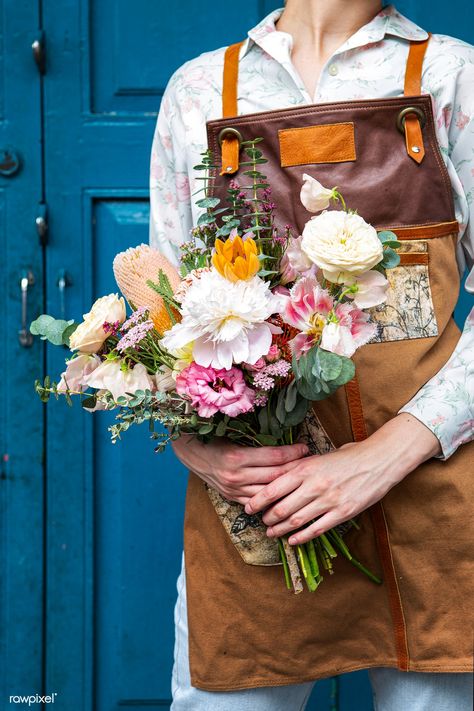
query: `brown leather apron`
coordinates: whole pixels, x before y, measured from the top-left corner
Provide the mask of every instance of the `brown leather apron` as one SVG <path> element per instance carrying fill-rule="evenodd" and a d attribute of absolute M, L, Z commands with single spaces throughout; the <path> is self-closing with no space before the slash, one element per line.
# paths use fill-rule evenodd
<path fill-rule="evenodd" d="M 185 536 L 191 681 L 198 689 L 219 690 L 296 683 L 375 666 L 397 667 L 402 670 L 461 672 L 471 670 L 472 501 L 474 442 L 461 447 L 447 462 L 433 459 L 416 469 L 360 518 L 361 530 L 350 529 L 345 538 L 354 555 L 383 578 L 383 586 L 375 585 L 340 556 L 335 561 L 335 575 L 327 577 L 316 592 L 288 593 L 272 542 L 264 549 L 265 534 L 256 521 L 245 517 L 239 505 L 227 503 L 191 472 L 189 479 L 185 519 Z M 272 187 L 279 225 L 292 224 L 298 234 L 310 216 L 298 200 L 304 171 L 328 187 L 338 186 L 349 205 L 376 227 L 394 229 L 402 243 L 400 266 L 390 271 L 392 287 L 387 304 L 372 311 L 380 327 L 376 339 L 356 352 L 357 380 L 315 406 L 307 425 L 319 452 L 368 436 L 390 419 L 447 362 L 461 334 L 451 317 L 460 291 L 455 252 L 458 225 L 455 219 L 451 186 L 436 138 L 430 95 L 421 95 L 421 68 L 427 41 L 411 44 L 407 67 L 404 97 L 329 103 L 237 116 L 238 44 L 226 51 L 223 94 L 224 118 L 207 122 L 208 143 L 217 158 L 222 155 L 222 178 L 216 177 L 214 193 L 224 198 L 229 173 L 238 181 L 239 138 L 264 137 L 265 172 Z"/>

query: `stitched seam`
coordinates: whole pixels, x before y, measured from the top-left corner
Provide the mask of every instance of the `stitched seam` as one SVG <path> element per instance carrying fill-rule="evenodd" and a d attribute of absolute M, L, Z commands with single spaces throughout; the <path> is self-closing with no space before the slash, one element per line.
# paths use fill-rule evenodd
<path fill-rule="evenodd" d="M 397 661 L 391 658 L 369 663 L 350 665 L 333 669 L 324 672 L 324 675 L 316 677 L 291 677 L 287 676 L 281 677 L 246 677 L 246 681 L 241 684 L 229 686 L 228 684 L 208 684 L 200 680 L 199 677 L 193 676 L 192 683 L 202 684 L 206 684 L 206 690 L 217 691 L 228 691 L 249 688 L 249 683 L 252 688 L 303 683 L 317 680 L 340 674 L 380 667 L 386 667 L 398 669 Z M 414 671 L 441 672 L 451 673 L 466 672 L 468 673 L 472 671 L 472 664 L 455 665 L 421 664 L 413 663 L 409 668 Z"/>
<path fill-rule="evenodd" d="M 325 102 L 302 107 L 299 111 L 292 114 L 292 116 L 301 117 L 306 115 L 311 112 L 318 113 L 323 113 L 327 111 L 337 112 L 338 113 L 357 108 L 363 111 L 367 111 L 377 107 L 383 110 L 390 110 L 396 108 L 404 108 L 407 102 L 407 97 L 402 96 L 398 97 L 390 97 L 373 100 L 356 100 L 344 102 Z M 257 119 L 261 118 L 271 122 L 278 121 L 285 112 L 294 111 L 295 107 L 287 107 L 285 108 L 244 114 L 233 117 L 222 117 L 218 119 L 213 119 L 208 122 L 209 126 L 217 126 L 231 119 L 237 120 L 241 124 L 252 123 Z M 423 94 L 418 97 L 409 97 L 414 99 L 410 105 L 417 104 L 423 105 L 426 104 L 431 107 L 431 94 Z"/>
<path fill-rule="evenodd" d="M 406 627 L 406 621 L 404 613 L 400 591 L 398 584 L 397 578 L 395 573 L 395 569 L 388 531 L 388 527 L 382 502 L 379 502 L 386 531 L 387 547 L 390 557 L 392 572 L 398 599 L 399 607 L 403 623 L 403 636 L 406 659 L 406 667 L 408 668 L 410 659 Z"/>

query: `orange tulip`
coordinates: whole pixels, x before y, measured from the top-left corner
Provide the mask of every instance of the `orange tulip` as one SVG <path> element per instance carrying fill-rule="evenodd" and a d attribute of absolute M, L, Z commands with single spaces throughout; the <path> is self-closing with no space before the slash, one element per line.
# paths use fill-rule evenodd
<path fill-rule="evenodd" d="M 220 274 L 231 282 L 235 282 L 239 280 L 247 280 L 253 277 L 260 269 L 260 264 L 257 254 L 257 247 L 255 241 L 249 238 L 244 241 L 239 235 L 232 239 L 227 239 L 224 243 L 221 239 L 216 239 L 215 244 L 215 252 L 212 258 L 212 263 L 215 268 Z"/>

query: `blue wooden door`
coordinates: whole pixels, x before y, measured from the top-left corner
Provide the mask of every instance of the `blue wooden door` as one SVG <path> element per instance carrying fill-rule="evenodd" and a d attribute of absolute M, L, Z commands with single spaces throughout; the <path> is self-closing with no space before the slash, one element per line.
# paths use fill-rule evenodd
<path fill-rule="evenodd" d="M 42 693 L 43 589 L 43 499 L 44 491 L 43 468 L 43 417 L 41 404 L 34 395 L 33 382 L 42 369 L 42 349 L 40 343 L 30 343 L 25 333 L 19 338 L 22 327 L 22 290 L 25 320 L 34 319 L 43 309 L 43 256 L 35 222 L 41 211 L 42 191 L 41 158 L 41 79 L 34 61 L 31 46 L 38 37 L 39 17 L 37 0 L 19 0 L 14 3 L 3 3 L 0 18 L 0 306 L 2 376 L 0 386 L 0 708 L 6 708 L 9 695 Z"/>
<path fill-rule="evenodd" d="M 162 92 L 171 72 L 184 61 L 202 51 L 237 40 L 278 2 L 258 0 L 216 6 L 216 2 L 183 0 L 177 13 L 163 0 L 62 0 L 18 0 L 6 4 L 2 18 L 9 30 L 0 55 L 9 70 L 0 72 L 0 145 L 18 149 L 24 167 L 11 177 L 0 176 L 0 214 L 6 259 L 0 265 L 1 309 L 8 305 L 5 357 L 12 367 L 6 394 L 12 404 L 27 403 L 27 425 L 22 408 L 11 406 L 0 430 L 2 457 L 0 473 L 1 556 L 0 603 L 9 602 L 0 606 L 0 693 L 17 693 L 56 692 L 60 711 L 93 711 L 169 708 L 173 636 L 173 611 L 182 545 L 182 517 L 186 475 L 171 454 L 155 456 L 146 431 L 129 432 L 121 445 L 111 446 L 106 430 L 111 418 L 102 413 L 92 416 L 53 402 L 45 414 L 31 394 L 31 381 L 43 368 L 52 374 L 61 371 L 65 352 L 48 348 L 43 364 L 40 343 L 27 350 L 18 344 L 17 333 L 21 314 L 19 279 L 30 270 L 37 280 L 28 291 L 30 317 L 44 310 L 59 316 L 79 318 L 97 296 L 116 289 L 110 263 L 118 251 L 148 240 L 148 171 L 152 136 Z M 367 675 L 362 672 L 317 684 L 307 711 L 368 711 L 372 707 Z M 399 7 L 429 29 L 469 37 L 468 8 L 459 0 L 453 2 L 450 18 L 444 18 L 442 2 L 401 2 Z M 39 75 L 29 48 L 40 25 L 45 31 L 47 56 L 44 76 Z M 49 233 L 44 259 L 35 226 L 42 199 L 48 202 Z M 43 421 L 47 429 L 46 450 L 42 452 Z"/>

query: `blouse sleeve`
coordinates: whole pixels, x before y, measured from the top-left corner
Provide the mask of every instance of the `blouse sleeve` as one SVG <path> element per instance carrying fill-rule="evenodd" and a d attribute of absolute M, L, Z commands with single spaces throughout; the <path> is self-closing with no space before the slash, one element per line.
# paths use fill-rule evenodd
<path fill-rule="evenodd" d="M 423 386 L 413 398 L 399 412 L 409 412 L 434 432 L 440 443 L 442 451 L 438 458 L 447 460 L 459 446 L 474 439 L 474 307 L 466 320 L 461 337 L 451 357 L 441 370 Z M 465 73 L 463 80 L 459 82 L 449 108 L 451 119 L 449 129 L 449 156 L 459 181 L 454 187 L 455 200 L 463 199 L 463 205 L 468 205 L 463 234 L 458 247 L 458 263 L 469 270 L 465 285 L 468 292 L 474 293 L 474 104 L 472 94 L 472 83 L 474 79 L 473 65 L 466 63 L 464 67 Z"/>
<path fill-rule="evenodd" d="M 188 239 L 192 223 L 192 218 L 188 171 L 186 157 L 186 138 L 179 105 L 176 99 L 176 84 L 180 76 L 176 72 L 170 79 L 163 96 L 155 127 L 152 144 L 150 162 L 150 177 L 149 181 L 150 201 L 149 244 L 158 250 L 174 264 L 178 266 L 179 245 Z"/>

